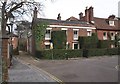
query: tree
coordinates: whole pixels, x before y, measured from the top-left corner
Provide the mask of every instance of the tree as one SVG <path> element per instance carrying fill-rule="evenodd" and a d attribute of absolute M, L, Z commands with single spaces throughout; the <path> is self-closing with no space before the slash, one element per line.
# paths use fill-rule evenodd
<path fill-rule="evenodd" d="M 2 34 L 2 38 L 4 38 L 6 35 L 6 31 L 7 23 L 10 17 L 12 17 L 16 19 L 14 20 L 19 20 L 20 19 L 22 15 L 27 14 L 28 15 L 32 15 L 32 12 L 36 6 L 37 10 L 41 10 L 40 11 L 42 10 L 42 6 L 44 6 L 39 2 L 37 2 L 33 0 L 0 0 L 1 3 L 0 4 L 2 7 L 2 19 L 1 26 Z M 6 81 L 7 79 L 6 77 L 6 79 L 4 78 L 8 75 L 5 74 L 8 74 L 7 67 L 8 67 L 7 62 L 7 56 L 4 56 L 3 54 L 3 60 L 5 63 L 3 69 L 3 75 L 4 73 L 3 77 L 3 81 Z M 4 39 L 2 41 L 2 43 L 6 44 L 6 48 L 7 46 L 7 44 Z M 2 51 L 6 51 L 7 52 L 3 45 L 2 46 Z"/>
<path fill-rule="evenodd" d="M 41 11 L 42 10 L 42 6 L 43 6 L 40 2 L 36 2 L 33 0 L 28 0 L 30 1 L 24 0 L 5 0 L 3 1 L 1 0 L 2 8 L 2 33 L 5 34 L 6 30 L 6 28 L 7 22 L 10 17 L 14 16 L 17 21 L 18 18 L 19 20 L 21 16 L 25 14 L 30 15 L 32 15 L 32 11 L 34 10 L 34 7 L 38 7 L 36 8 Z"/>

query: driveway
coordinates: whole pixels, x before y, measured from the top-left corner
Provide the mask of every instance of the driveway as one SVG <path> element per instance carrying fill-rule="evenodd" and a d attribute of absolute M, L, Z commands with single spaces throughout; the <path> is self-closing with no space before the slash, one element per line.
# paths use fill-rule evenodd
<path fill-rule="evenodd" d="M 38 60 L 38 59 L 36 60 L 33 58 L 26 55 L 27 56 L 21 56 L 20 59 L 25 61 L 36 66 L 41 69 L 42 69 L 48 72 L 64 82 L 117 82 L 118 80 L 118 69 L 117 71 L 116 67 L 118 64 L 118 56 L 108 56 L 100 57 L 84 58 L 73 59 L 65 60 Z"/>

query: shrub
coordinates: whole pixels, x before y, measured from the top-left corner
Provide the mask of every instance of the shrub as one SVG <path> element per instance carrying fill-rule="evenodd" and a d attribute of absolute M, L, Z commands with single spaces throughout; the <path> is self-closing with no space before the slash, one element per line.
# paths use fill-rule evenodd
<path fill-rule="evenodd" d="M 93 48 L 97 48 L 98 40 L 98 38 L 96 34 L 94 33 L 93 32 L 92 36 L 84 37 L 79 37 L 79 39 L 80 49 L 87 48 L 88 49 L 89 47 L 89 49 Z"/>
<path fill-rule="evenodd" d="M 66 49 L 66 42 L 67 38 L 66 35 L 66 31 L 52 31 L 51 36 L 51 37 L 53 44 L 53 48 L 56 49 Z"/>
<path fill-rule="evenodd" d="M 98 48 L 110 48 L 110 44 L 111 44 L 109 40 L 99 40 L 98 44 Z"/>
<path fill-rule="evenodd" d="M 93 56 L 101 56 L 106 55 L 106 51 L 107 53 L 106 49 L 88 49 L 88 57 Z"/>
<path fill-rule="evenodd" d="M 98 56 L 111 55 L 118 55 L 119 54 L 118 49 L 119 48 L 108 48 L 110 49 L 105 48 L 103 49 L 88 49 L 88 53 L 87 51 L 88 55 L 88 57 L 94 56 Z"/>
<path fill-rule="evenodd" d="M 52 50 L 45 50 L 37 51 L 36 53 L 36 57 L 37 57 L 41 59 L 65 59 L 69 58 L 82 57 L 82 50 L 72 50 L 58 49 L 54 49 Z"/>
<path fill-rule="evenodd" d="M 119 53 L 118 48 L 110 48 L 109 50 L 108 48 L 106 54 L 109 55 L 118 55 Z"/>

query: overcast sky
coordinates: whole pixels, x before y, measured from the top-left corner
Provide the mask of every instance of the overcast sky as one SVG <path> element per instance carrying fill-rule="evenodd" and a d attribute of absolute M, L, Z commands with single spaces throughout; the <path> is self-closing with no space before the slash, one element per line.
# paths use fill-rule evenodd
<path fill-rule="evenodd" d="M 83 12 L 84 14 L 86 6 L 91 7 L 89 6 L 93 6 L 94 8 L 94 16 L 97 17 L 106 18 L 110 15 L 113 14 L 117 16 L 118 16 L 118 3 L 120 0 L 54 0 L 54 2 L 52 2 L 49 0 L 48 0 L 43 3 L 45 7 L 44 7 L 43 11 L 44 15 L 38 16 L 44 18 L 56 19 L 58 14 L 59 13 L 60 13 L 62 18 L 60 19 L 64 20 L 70 17 L 71 16 L 75 16 L 73 17 L 79 18 L 78 14 L 81 12 Z"/>

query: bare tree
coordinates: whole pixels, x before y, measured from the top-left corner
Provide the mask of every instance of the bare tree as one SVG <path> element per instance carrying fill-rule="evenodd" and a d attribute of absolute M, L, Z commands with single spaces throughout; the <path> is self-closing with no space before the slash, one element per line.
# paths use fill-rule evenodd
<path fill-rule="evenodd" d="M 32 12 L 36 6 L 38 10 L 41 11 L 42 11 L 42 8 L 43 6 L 41 2 L 37 2 L 33 0 L 27 0 L 29 1 L 25 0 L 0 0 L 1 1 L 2 9 L 2 33 L 5 34 L 6 30 L 6 28 L 7 22 L 10 17 L 14 17 L 16 20 L 22 17 L 22 15 L 27 14 L 27 16 L 31 16 L 32 14 Z"/>

